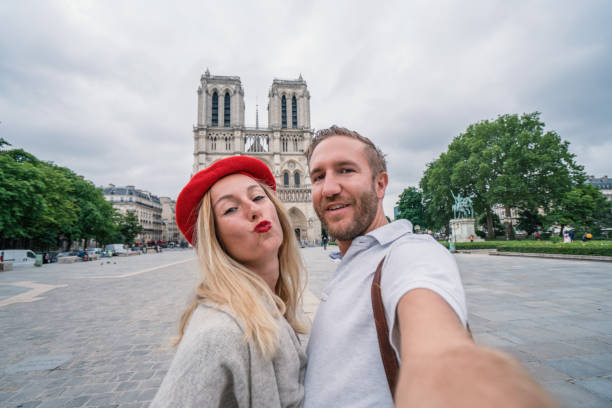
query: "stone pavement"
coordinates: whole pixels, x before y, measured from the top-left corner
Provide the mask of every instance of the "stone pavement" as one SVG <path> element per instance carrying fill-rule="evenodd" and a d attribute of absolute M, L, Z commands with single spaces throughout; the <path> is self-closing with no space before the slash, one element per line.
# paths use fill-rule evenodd
<path fill-rule="evenodd" d="M 169 250 L 162 253 L 84 263 L 21 268 L 0 275 L 0 407 L 147 407 L 154 395 L 175 352 L 169 342 L 176 333 L 176 324 L 197 282 L 196 263 L 190 250 Z M 472 329 L 479 343 L 503 349 L 521 360 L 534 376 L 570 407 L 612 407 L 612 268 L 607 263 L 521 258 L 490 257 L 478 254 L 458 254 L 457 258 L 465 284 Z M 312 316 L 318 303 L 317 299 L 335 268 L 334 263 L 321 248 L 306 248 L 301 250 L 310 273 L 309 291 L 305 296 L 305 310 Z"/>

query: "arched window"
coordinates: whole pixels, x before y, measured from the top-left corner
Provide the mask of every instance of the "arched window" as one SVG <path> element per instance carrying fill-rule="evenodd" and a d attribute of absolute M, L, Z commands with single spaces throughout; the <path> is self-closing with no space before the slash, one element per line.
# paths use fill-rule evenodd
<path fill-rule="evenodd" d="M 218 126 L 218 95 L 216 91 L 215 91 L 212 96 L 212 121 L 211 125 L 214 126 Z"/>
<path fill-rule="evenodd" d="M 287 137 L 281 137 L 282 152 L 287 152 L 288 150 L 288 142 Z"/>
<path fill-rule="evenodd" d="M 281 106 L 282 114 L 282 128 L 287 128 L 287 104 L 286 97 L 284 94 L 282 97 L 282 108 Z"/>
<path fill-rule="evenodd" d="M 230 127 L 230 96 L 229 92 L 226 92 L 224 99 L 224 127 Z"/>
<path fill-rule="evenodd" d="M 297 171 L 295 174 L 294 172 L 294 184 L 296 187 L 300 185 L 300 175 Z"/>
<path fill-rule="evenodd" d="M 285 172 L 283 176 L 284 179 L 283 182 L 284 185 L 287 186 L 289 185 L 289 173 L 287 172 Z"/>
<path fill-rule="evenodd" d="M 292 101 L 292 128 L 297 128 L 297 101 L 295 96 L 293 96 Z"/>

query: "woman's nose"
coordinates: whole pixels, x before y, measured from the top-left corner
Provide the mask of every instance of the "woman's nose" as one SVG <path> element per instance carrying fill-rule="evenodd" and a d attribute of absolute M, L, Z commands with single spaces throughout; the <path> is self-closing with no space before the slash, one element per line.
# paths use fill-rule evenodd
<path fill-rule="evenodd" d="M 248 216 L 250 220 L 255 220 L 260 217 L 261 217 L 261 208 L 255 203 L 250 203 L 249 207 L 248 208 Z"/>

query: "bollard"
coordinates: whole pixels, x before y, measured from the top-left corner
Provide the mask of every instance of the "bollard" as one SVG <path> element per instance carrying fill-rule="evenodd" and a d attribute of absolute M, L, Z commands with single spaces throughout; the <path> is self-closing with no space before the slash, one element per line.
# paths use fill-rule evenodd
<path fill-rule="evenodd" d="M 449 244 L 449 250 L 451 253 L 455 253 L 456 251 L 455 247 L 455 243 L 452 241 L 450 241 Z"/>

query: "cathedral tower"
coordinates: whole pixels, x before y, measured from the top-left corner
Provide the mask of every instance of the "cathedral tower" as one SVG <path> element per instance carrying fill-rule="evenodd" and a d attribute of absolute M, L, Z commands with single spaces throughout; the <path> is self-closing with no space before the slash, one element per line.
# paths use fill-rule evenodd
<path fill-rule="evenodd" d="M 252 127 L 245 126 L 245 118 L 244 91 L 239 77 L 211 75 L 208 70 L 201 76 L 198 97 L 197 124 L 194 128 L 194 152 L 193 173 L 207 167 L 220 158 L 236 155 L 247 155 L 259 158 L 269 166 L 275 176 L 277 183 L 277 195 L 287 208 L 297 237 L 300 242 L 320 242 L 321 234 L 320 223 L 314 212 L 311 201 L 311 188 L 306 159 L 304 153 L 310 144 L 313 132 L 310 126 L 310 95 L 306 84 L 301 75 L 295 80 L 274 79 L 269 92 L 268 115 L 268 128 Z"/>

